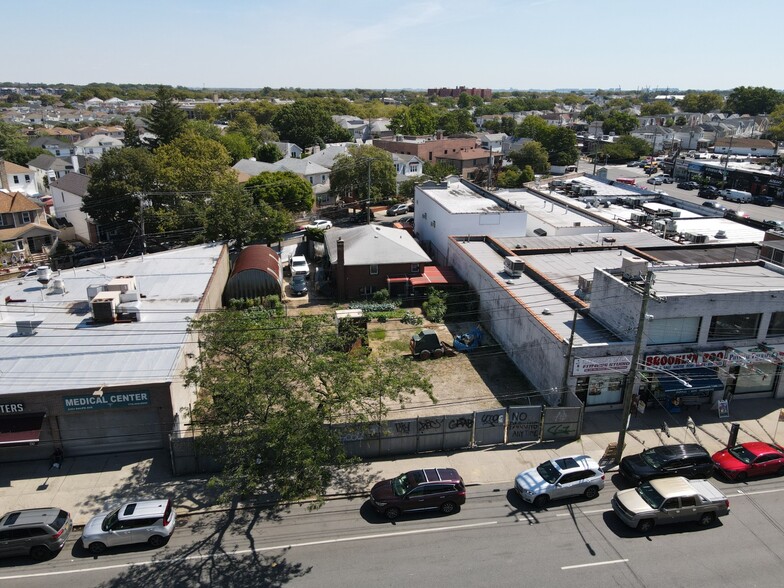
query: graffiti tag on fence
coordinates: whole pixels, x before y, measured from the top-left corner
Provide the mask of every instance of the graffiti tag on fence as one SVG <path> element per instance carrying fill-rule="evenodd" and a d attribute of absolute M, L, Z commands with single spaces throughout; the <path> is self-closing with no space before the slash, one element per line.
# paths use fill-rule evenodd
<path fill-rule="evenodd" d="M 481 423 L 485 426 L 493 427 L 498 426 L 502 426 L 504 422 L 503 414 L 486 414 L 481 416 Z"/>
<path fill-rule="evenodd" d="M 469 429 L 473 427 L 473 419 L 462 417 L 458 418 L 454 418 L 449 420 L 448 427 L 450 430 L 459 429 Z"/>
<path fill-rule="evenodd" d="M 418 419 L 417 422 L 418 428 L 418 432 L 436 431 L 440 429 L 442 425 L 443 419 L 433 419 L 426 418 L 422 419 Z"/>

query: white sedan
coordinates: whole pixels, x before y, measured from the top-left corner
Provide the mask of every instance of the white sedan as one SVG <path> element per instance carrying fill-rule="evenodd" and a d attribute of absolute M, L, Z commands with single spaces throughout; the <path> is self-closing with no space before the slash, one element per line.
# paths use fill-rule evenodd
<path fill-rule="evenodd" d="M 316 219 L 309 224 L 305 226 L 305 230 L 306 229 L 327 230 L 333 227 L 333 223 L 331 221 L 323 219 Z"/>

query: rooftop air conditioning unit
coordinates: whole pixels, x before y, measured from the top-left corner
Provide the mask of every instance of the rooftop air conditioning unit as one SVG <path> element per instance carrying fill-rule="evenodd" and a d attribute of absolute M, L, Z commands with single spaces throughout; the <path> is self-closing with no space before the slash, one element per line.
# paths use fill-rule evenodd
<path fill-rule="evenodd" d="M 672 210 L 671 213 L 672 218 L 677 218 L 681 217 L 681 212 L 683 211 L 677 210 Z"/>
<path fill-rule="evenodd" d="M 120 302 L 120 291 L 104 291 L 97 294 L 90 302 L 91 312 L 93 320 L 98 323 L 112 323 L 115 321 L 116 309 Z"/>
<path fill-rule="evenodd" d="M 519 257 L 511 256 L 507 256 L 504 260 L 504 270 L 510 277 L 515 278 L 521 277 L 523 275 L 525 268 L 525 261 Z"/>
<path fill-rule="evenodd" d="M 113 291 L 126 292 L 130 290 L 138 290 L 134 276 L 119 276 L 106 284 L 106 290 Z"/>
<path fill-rule="evenodd" d="M 16 321 L 17 335 L 22 336 L 31 336 L 36 334 L 36 329 L 43 321 L 39 319 L 24 319 Z"/>
<path fill-rule="evenodd" d="M 582 292 L 587 293 L 591 293 L 592 287 L 593 279 L 584 277 L 585 276 L 578 276 L 578 287 Z"/>
<path fill-rule="evenodd" d="M 648 262 L 642 258 L 634 256 L 624 256 L 622 259 L 622 266 L 623 278 L 626 280 L 638 280 L 647 274 L 647 270 Z"/>
<path fill-rule="evenodd" d="M 547 236 L 547 231 L 541 228 L 537 228 L 533 230 L 534 235 L 545 237 L 543 236 Z"/>
<path fill-rule="evenodd" d="M 696 235 L 692 235 L 692 237 L 691 241 L 696 244 L 699 244 L 706 243 L 708 239 L 708 236 L 704 234 L 694 234 Z"/>

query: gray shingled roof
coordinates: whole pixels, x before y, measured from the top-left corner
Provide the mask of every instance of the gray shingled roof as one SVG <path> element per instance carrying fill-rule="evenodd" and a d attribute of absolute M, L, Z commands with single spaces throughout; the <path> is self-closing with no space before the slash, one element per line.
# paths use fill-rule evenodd
<path fill-rule="evenodd" d="M 69 173 L 51 184 L 52 187 L 56 187 L 64 191 L 80 196 L 84 196 L 88 193 L 87 188 L 89 183 L 90 177 L 80 173 L 72 172 L 74 173 Z"/>
<path fill-rule="evenodd" d="M 365 225 L 358 227 L 344 229 L 334 228 L 325 233 L 325 244 L 328 251 L 329 259 L 333 262 L 337 263 L 337 238 L 342 238 L 344 242 L 344 256 L 346 266 L 429 263 L 431 260 L 408 232 L 404 230 L 376 225 Z"/>

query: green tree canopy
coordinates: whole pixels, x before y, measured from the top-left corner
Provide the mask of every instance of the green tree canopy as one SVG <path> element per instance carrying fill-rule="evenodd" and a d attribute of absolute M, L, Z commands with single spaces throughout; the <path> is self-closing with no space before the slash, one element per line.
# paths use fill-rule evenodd
<path fill-rule="evenodd" d="M 21 129 L 15 125 L 0 120 L 0 158 L 21 165 L 26 166 L 28 162 L 39 155 L 48 153 L 47 151 L 39 148 L 30 147 L 27 142 L 27 138 L 21 133 Z"/>
<path fill-rule="evenodd" d="M 284 154 L 276 144 L 272 142 L 268 142 L 266 143 L 261 143 L 257 149 L 255 155 L 257 160 L 263 162 L 274 163 L 284 158 Z"/>
<path fill-rule="evenodd" d="M 600 160 L 605 158 L 612 163 L 634 160 L 650 153 L 651 145 L 643 139 L 629 135 L 624 135 L 619 137 L 612 143 L 604 144 L 601 151 L 597 154 L 597 158 Z"/>
<path fill-rule="evenodd" d="M 686 94 L 679 104 L 680 109 L 684 112 L 696 112 L 703 113 L 714 112 L 722 110 L 724 103 L 724 99 L 719 93 L 696 93 L 692 92 Z"/>
<path fill-rule="evenodd" d="M 144 147 L 138 130 L 132 118 L 129 116 L 124 120 L 123 129 L 124 134 L 123 143 L 125 147 L 135 148 Z"/>
<path fill-rule="evenodd" d="M 399 358 L 382 360 L 362 351 L 345 353 L 345 340 L 337 333 L 331 316 L 280 317 L 263 310 L 239 311 L 223 310 L 192 321 L 190 331 L 198 335 L 201 350 L 197 363 L 186 372 L 186 381 L 199 387 L 199 395 L 193 409 L 192 420 L 201 432 L 200 443 L 218 453 L 225 468 L 210 481 L 212 486 L 220 488 L 226 498 L 242 494 L 271 494 L 286 502 L 314 495 L 322 497 L 332 481 L 337 467 L 348 463 L 338 431 L 328 426 L 338 424 L 359 426 L 379 419 L 386 413 L 388 404 L 401 404 L 417 390 L 432 395 L 432 386 L 417 365 Z"/>
<path fill-rule="evenodd" d="M 515 137 L 530 138 L 543 143 L 543 138 L 547 136 L 550 130 L 550 125 L 541 117 L 534 115 L 529 115 L 518 125 L 515 133 Z"/>
<path fill-rule="evenodd" d="M 497 185 L 502 188 L 521 188 L 525 184 L 534 180 L 536 176 L 532 167 L 527 165 L 522 171 L 517 166 L 513 165 L 502 169 L 498 174 L 497 179 Z"/>
<path fill-rule="evenodd" d="M 389 128 L 398 134 L 415 135 L 430 135 L 434 133 L 438 126 L 438 115 L 436 110 L 429 105 L 423 102 L 419 102 L 409 107 L 402 107 L 390 120 Z"/>
<path fill-rule="evenodd" d="M 458 109 L 444 112 L 438 119 L 438 127 L 444 131 L 446 136 L 470 132 L 474 132 L 476 128 L 469 112 L 461 109 Z"/>
<path fill-rule="evenodd" d="M 639 126 L 639 122 L 637 117 L 629 113 L 618 110 L 612 110 L 607 114 L 602 122 L 602 127 L 603 133 L 607 134 L 626 135 Z"/>
<path fill-rule="evenodd" d="M 582 112 L 582 118 L 589 123 L 593 122 L 597 120 L 601 120 L 604 118 L 605 114 L 602 108 L 595 104 L 591 104 L 585 108 Z"/>
<path fill-rule="evenodd" d="M 218 137 L 218 142 L 222 144 L 230 155 L 232 164 L 236 164 L 239 160 L 253 157 L 254 152 L 249 141 L 244 134 L 236 133 L 227 133 Z"/>
<path fill-rule="evenodd" d="M 665 115 L 672 114 L 674 111 L 673 107 L 667 102 L 663 100 L 660 100 L 641 105 L 641 115 L 646 116 Z"/>
<path fill-rule="evenodd" d="M 273 208 L 285 210 L 293 213 L 308 211 L 312 209 L 314 202 L 312 187 L 309 182 L 293 172 L 287 171 L 278 171 L 274 172 L 263 172 L 251 178 L 246 182 L 245 187 L 253 196 L 256 203 L 264 202 Z"/>
<path fill-rule="evenodd" d="M 170 143 L 182 133 L 186 127 L 187 115 L 177 104 L 173 90 L 165 86 L 159 86 L 155 95 L 156 102 L 152 107 L 150 114 L 144 118 L 148 130 L 157 137 L 151 142 L 154 148 Z"/>
<path fill-rule="evenodd" d="M 509 154 L 510 159 L 519 170 L 523 170 L 527 166 L 531 167 L 535 173 L 544 174 L 550 172 L 550 165 L 548 152 L 542 144 L 536 141 L 530 141 L 524 145 L 521 149 L 514 151 Z"/>
<path fill-rule="evenodd" d="M 291 104 L 284 106 L 273 115 L 271 122 L 273 127 L 282 140 L 292 142 L 304 148 L 323 143 L 347 141 L 351 140 L 351 134 L 340 127 L 333 121 L 329 112 L 320 104 L 311 100 L 299 100 Z"/>
<path fill-rule="evenodd" d="M 146 149 L 125 147 L 120 149 L 112 149 L 103 154 L 100 160 L 90 166 L 89 173 L 88 194 L 83 198 L 81 210 L 101 225 L 117 228 L 123 233 L 130 229 L 126 224 L 138 217 L 139 199 L 135 195 L 154 191 L 157 187 L 156 176 L 157 172 L 154 156 Z"/>
<path fill-rule="evenodd" d="M 428 179 L 438 182 L 443 182 L 446 177 L 457 174 L 457 173 L 454 167 L 448 163 L 442 162 L 424 162 L 423 169 L 423 175 Z"/>
<path fill-rule="evenodd" d="M 727 98 L 725 111 L 740 114 L 747 114 L 754 115 L 772 112 L 778 104 L 784 103 L 784 94 L 773 89 L 765 87 L 751 87 L 741 86 L 733 89 Z"/>
<path fill-rule="evenodd" d="M 396 172 L 391 154 L 379 148 L 367 145 L 350 145 L 346 154 L 338 155 L 334 162 L 330 176 L 331 192 L 345 200 L 375 202 L 388 198 L 397 193 L 396 180 Z"/>
<path fill-rule="evenodd" d="M 576 163 L 579 157 L 579 150 L 577 147 L 577 139 L 574 131 L 566 127 L 553 127 L 543 143 L 548 152 L 549 160 L 552 165 L 561 166 L 570 165 Z"/>

